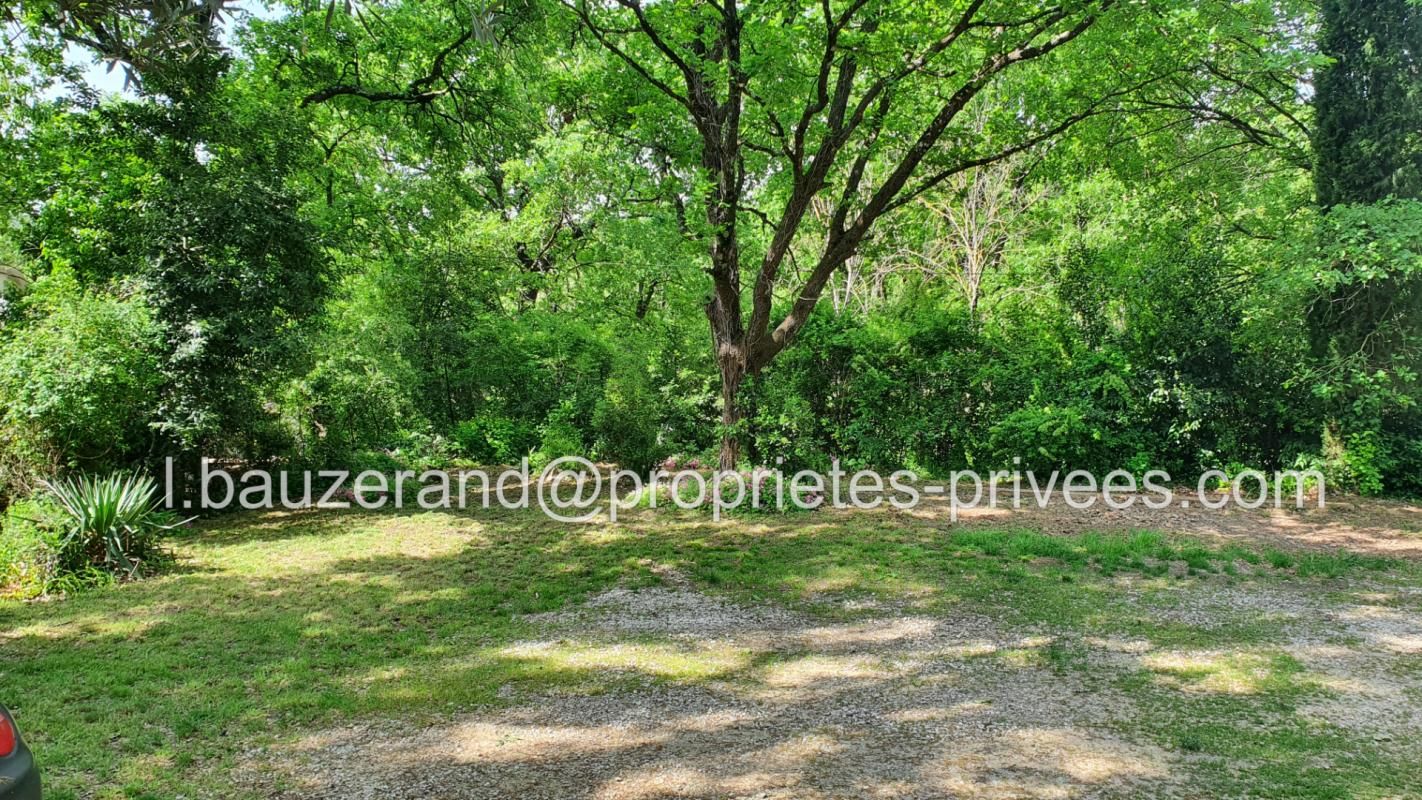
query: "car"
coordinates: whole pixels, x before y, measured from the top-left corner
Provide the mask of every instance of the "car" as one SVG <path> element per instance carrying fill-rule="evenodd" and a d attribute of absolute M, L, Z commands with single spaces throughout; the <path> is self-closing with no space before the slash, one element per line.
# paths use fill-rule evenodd
<path fill-rule="evenodd" d="M 41 800 L 41 782 L 39 772 L 31 752 L 25 744 L 11 714 L 4 706 L 0 706 L 0 800 Z"/>

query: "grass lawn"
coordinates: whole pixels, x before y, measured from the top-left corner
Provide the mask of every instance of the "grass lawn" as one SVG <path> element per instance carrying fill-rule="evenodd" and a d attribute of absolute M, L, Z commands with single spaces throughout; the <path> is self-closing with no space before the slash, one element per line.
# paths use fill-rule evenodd
<path fill-rule="evenodd" d="M 1340 798 L 1422 796 L 1414 713 L 1381 728 L 1328 710 L 1364 701 L 1416 711 L 1422 700 L 1422 577 L 1414 563 L 1356 556 L 1213 547 L 1150 533 L 1051 537 L 1027 532 L 945 529 L 884 513 L 768 515 L 717 523 L 698 513 L 643 512 L 616 525 L 562 525 L 530 513 L 422 514 L 321 512 L 237 515 L 204 522 L 175 541 L 180 566 L 165 576 L 49 602 L 0 604 L 0 700 L 13 707 L 44 768 L 50 797 L 255 797 L 298 785 L 300 774 L 270 774 L 270 757 L 325 729 L 387 721 L 414 730 L 527 705 L 544 696 L 613 698 L 654 689 L 782 698 L 788 679 L 824 664 L 831 682 L 844 653 L 822 651 L 814 638 L 764 647 L 730 633 L 691 639 L 656 629 L 587 636 L 565 619 L 551 638 L 547 612 L 565 612 L 613 588 L 670 587 L 743 608 L 774 610 L 839 631 L 863 621 L 982 619 L 998 642 L 960 657 L 1000 681 L 1019 672 L 1040 689 L 1071 686 L 1071 705 L 1111 707 L 1083 728 L 1133 747 L 1117 760 L 1154 756 L 1157 778 L 1119 793 L 1137 796 L 1187 780 L 1195 795 Z M 929 671 L 908 675 L 902 664 L 933 662 L 936 677 L 955 669 L 950 650 L 878 651 L 868 646 L 851 652 L 899 690 L 927 684 Z M 846 728 L 818 726 L 816 735 L 833 739 Z"/>

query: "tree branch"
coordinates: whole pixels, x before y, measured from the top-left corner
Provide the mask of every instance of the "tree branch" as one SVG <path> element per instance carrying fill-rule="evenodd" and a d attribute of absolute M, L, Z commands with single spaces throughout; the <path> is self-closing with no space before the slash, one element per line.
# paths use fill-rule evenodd
<path fill-rule="evenodd" d="M 764 365 L 784 348 L 808 319 L 830 276 L 852 256 L 874 222 L 886 212 L 957 115 L 996 75 L 1014 65 L 1042 57 L 1082 35 L 1115 0 L 1102 0 L 1097 10 L 1071 26 L 1040 42 L 1035 41 L 1068 17 L 1070 13 L 1059 7 L 1040 19 L 1034 28 L 1020 39 L 1013 49 L 988 56 L 972 77 L 954 92 L 868 201 L 850 225 L 841 232 L 831 231 L 821 258 L 797 293 L 790 310 L 769 335 L 761 335 L 753 328 L 754 347 L 750 362 L 753 370 Z M 906 67 L 909 73 L 920 70 L 973 25 L 972 17 L 981 3 L 975 2 L 952 29 Z M 876 86 L 886 83 L 883 78 Z"/>

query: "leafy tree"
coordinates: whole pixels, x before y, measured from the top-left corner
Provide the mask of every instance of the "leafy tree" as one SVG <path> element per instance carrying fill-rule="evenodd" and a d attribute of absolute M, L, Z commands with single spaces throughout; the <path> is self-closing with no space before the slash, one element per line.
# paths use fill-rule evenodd
<path fill-rule="evenodd" d="M 1422 252 L 1414 233 L 1422 227 L 1422 136 L 1422 7 L 1404 0 L 1364 2 L 1329 0 L 1323 3 L 1319 50 L 1333 60 L 1318 76 L 1315 102 L 1317 121 L 1314 137 L 1316 199 L 1326 215 L 1316 231 L 1319 293 L 1309 312 L 1314 353 L 1320 360 L 1318 387 L 1328 408 L 1323 435 L 1327 458 L 1340 463 L 1357 462 L 1346 454 L 1350 448 L 1377 453 L 1380 464 L 1390 461 L 1389 443 L 1396 435 L 1408 440 L 1418 431 L 1414 412 L 1422 313 L 1422 286 L 1418 269 Z M 1363 469 L 1372 476 L 1361 482 L 1379 488 L 1381 465 Z M 1361 475 L 1356 464 L 1344 471 Z"/>
<path fill-rule="evenodd" d="M 739 455 L 737 395 L 743 379 L 767 366 L 804 327 L 831 277 L 861 250 L 881 219 L 961 173 L 1054 140 L 1079 122 L 1122 108 L 1138 91 L 1186 70 L 1191 50 L 1211 43 L 1199 34 L 1211 12 L 1235 13 L 1222 5 L 1137 7 L 1105 0 L 1035 10 L 981 2 L 892 6 L 860 0 L 839 6 L 680 2 L 649 4 L 628 0 L 609 5 L 563 0 L 585 29 L 614 59 L 659 95 L 659 114 L 679 137 L 678 163 L 702 209 L 697 231 L 705 243 L 712 289 L 706 304 L 722 385 L 722 468 L 734 468 Z M 962 112 L 992 88 L 1031 93 L 1035 107 L 1025 115 L 999 105 L 985 128 L 960 124 Z M 811 240 L 809 265 L 776 309 L 786 258 L 803 238 Z M 744 229 L 763 221 L 767 239 L 753 245 Z M 808 221 L 817 200 L 829 210 L 823 220 Z M 1077 60 L 1065 55 L 1078 38 Z M 1091 62 L 1091 70 L 1063 67 Z M 743 282 L 745 262 L 755 265 Z"/>
<path fill-rule="evenodd" d="M 126 76 L 125 84 L 142 86 L 142 75 L 169 83 L 182 79 L 183 72 L 222 53 L 217 36 L 231 0 L 18 0 L 0 9 L 0 19 L 12 25 L 13 43 L 22 43 L 31 60 L 63 72 L 61 51 L 68 45 L 75 45 L 108 62 L 110 69 L 121 64 Z"/>
<path fill-rule="evenodd" d="M 1318 203 L 1326 209 L 1341 203 L 1373 203 L 1389 197 L 1422 199 L 1422 51 L 1422 6 L 1408 0 L 1323 0 L 1319 50 L 1333 60 L 1317 75 L 1315 101 L 1317 119 L 1313 141 L 1316 163 L 1314 172 Z"/>
<path fill-rule="evenodd" d="M 151 422 L 166 436 L 169 449 L 253 453 L 270 451 L 259 397 L 265 384 L 292 359 L 290 332 L 320 307 L 327 276 L 319 232 L 300 218 L 290 176 L 310 153 L 288 115 L 274 113 L 257 99 L 222 84 L 219 64 L 211 64 L 168 86 L 170 103 L 116 101 L 88 111 L 51 104 L 37 107 L 29 119 L 34 126 L 21 150 L 32 169 L 11 179 L 19 194 L 9 211 L 26 222 L 17 238 L 41 270 L 62 265 L 91 287 L 129 281 L 137 284 L 163 333 L 161 401 Z"/>
<path fill-rule="evenodd" d="M 92 470 L 119 467 L 148 455 L 155 441 L 149 425 L 156 411 L 162 378 L 160 370 L 161 330 L 142 294 L 129 286 L 112 293 L 80 289 L 72 274 L 60 272 L 40 280 L 19 305 L 20 324 L 8 326 L 0 337 L 0 402 L 6 434 L 0 449 L 36 468 L 49 467 L 51 461 Z"/>

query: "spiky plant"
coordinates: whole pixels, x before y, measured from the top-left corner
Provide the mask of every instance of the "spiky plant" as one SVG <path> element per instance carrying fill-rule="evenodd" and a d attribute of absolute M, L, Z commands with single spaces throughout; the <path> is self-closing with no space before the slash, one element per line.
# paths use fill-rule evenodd
<path fill-rule="evenodd" d="M 76 568 L 86 565 L 99 565 L 131 577 L 143 563 L 157 554 L 157 539 L 164 532 L 181 524 L 175 515 L 161 507 L 155 482 L 147 475 L 115 473 L 102 477 L 83 477 L 44 483 L 63 508 L 68 518 L 61 549 L 65 561 Z"/>

